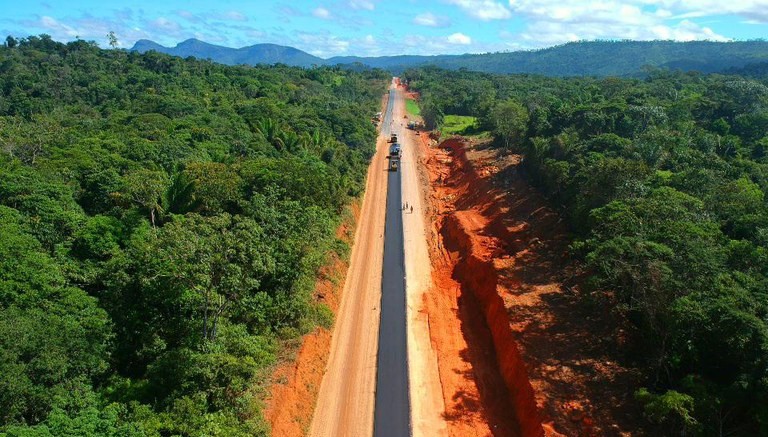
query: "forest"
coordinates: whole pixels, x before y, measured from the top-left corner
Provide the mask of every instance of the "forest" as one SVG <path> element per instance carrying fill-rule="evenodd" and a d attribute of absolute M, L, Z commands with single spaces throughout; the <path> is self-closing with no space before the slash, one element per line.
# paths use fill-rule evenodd
<path fill-rule="evenodd" d="M 350 214 L 347 207 L 360 194 L 377 135 L 369 117 L 377 111 L 390 76 L 380 71 L 356 73 L 328 67 L 305 69 L 283 66 L 235 67 L 159 54 L 100 49 L 94 42 L 78 40 L 63 45 L 42 34 L 19 39 L 8 37 L 0 50 L 0 436 L 235 436 L 268 435 L 260 404 L 269 372 L 285 344 L 318 326 L 331 324 L 331 312 L 311 297 L 319 269 L 333 252 L 344 257 L 350 248 L 336 238 L 336 229 Z"/>
<path fill-rule="evenodd" d="M 608 311 L 613 331 L 616 356 L 624 363 L 644 370 L 644 385 L 627 388 L 645 412 L 650 435 L 768 435 L 768 198 L 768 77 L 759 65 L 727 75 L 652 70 L 643 78 L 549 78 L 527 75 L 495 75 L 433 68 L 411 69 L 404 74 L 412 89 L 420 92 L 421 112 L 430 128 L 441 129 L 447 115 L 476 116 L 475 130 L 491 131 L 496 147 L 522 155 L 525 175 L 565 217 L 572 233 L 571 256 L 581 265 L 583 286 L 580 297 L 597 311 Z"/>

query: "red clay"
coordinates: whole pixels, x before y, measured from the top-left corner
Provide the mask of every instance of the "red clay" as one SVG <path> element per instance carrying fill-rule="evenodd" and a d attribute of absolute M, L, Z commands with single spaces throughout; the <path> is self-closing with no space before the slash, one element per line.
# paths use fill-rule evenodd
<path fill-rule="evenodd" d="M 459 426 L 469 420 L 480 419 L 488 424 L 489 433 L 496 436 L 543 436 L 544 432 L 524 366 L 510 332 L 502 299 L 496 294 L 497 277 L 490 255 L 494 253 L 492 241 L 476 234 L 488 225 L 486 220 L 474 210 L 455 211 L 458 202 L 472 195 L 473 184 L 461 180 L 466 174 L 461 160 L 452 160 L 457 166 L 446 166 L 450 161 L 446 156 L 437 158 L 434 154 L 426 160 L 434 189 L 432 199 L 437 215 L 431 220 L 436 226 L 433 233 L 438 235 L 438 244 L 432 246 L 436 266 L 434 280 L 436 286 L 433 295 L 452 299 L 462 326 L 461 332 L 469 346 L 458 355 L 465 359 L 473 377 L 474 386 L 454 388 L 445 383 L 458 379 L 444 366 L 450 352 L 440 356 L 441 377 L 443 381 L 448 413 L 460 418 L 452 428 L 452 435 L 477 435 Z M 431 321 L 446 310 L 433 302 L 429 307 Z M 440 338 L 445 329 L 432 329 L 434 342 L 450 343 Z M 465 403 L 455 402 L 465 398 L 473 399 L 472 409 L 466 408 Z M 458 140 L 449 140 L 440 147 L 449 147 Z M 461 397 L 451 396 L 451 392 L 463 394 Z"/>
<path fill-rule="evenodd" d="M 435 303 L 428 305 L 430 322 L 449 317 L 444 311 L 454 309 L 461 320 L 463 333 L 470 346 L 465 356 L 476 380 L 477 393 L 468 392 L 479 402 L 472 411 L 491 424 L 492 435 L 514 435 L 514 427 L 524 436 L 561 435 L 555 429 L 568 436 L 627 435 L 639 427 L 635 420 L 641 415 L 631 407 L 631 387 L 635 386 L 637 373 L 617 364 L 608 352 L 606 325 L 594 311 L 583 308 L 575 297 L 579 287 L 573 279 L 579 273 L 567 259 L 568 234 L 559 217 L 519 174 L 520 156 L 502 154 L 484 146 L 475 147 L 458 137 L 438 145 L 423 133 L 422 146 L 431 183 L 433 238 L 431 249 L 434 263 Z M 448 402 L 451 392 L 462 390 L 461 380 L 440 362 L 440 370 L 446 396 L 446 408 L 457 406 Z M 438 333 L 432 339 L 447 352 L 439 357 L 450 362 L 450 343 Z M 451 435 L 477 435 L 455 426 Z M 496 386 L 496 390 L 488 390 L 483 378 Z M 475 417 L 455 407 L 458 412 L 470 420 Z M 471 352 L 484 343 L 481 354 Z M 452 304 L 438 305 L 444 298 Z"/>

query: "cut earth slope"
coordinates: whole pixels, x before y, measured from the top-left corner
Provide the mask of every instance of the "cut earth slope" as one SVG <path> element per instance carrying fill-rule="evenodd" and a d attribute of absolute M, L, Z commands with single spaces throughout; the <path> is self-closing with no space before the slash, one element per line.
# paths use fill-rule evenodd
<path fill-rule="evenodd" d="M 563 221 L 538 193 L 526 183 L 521 173 L 521 156 L 501 153 L 487 145 L 478 145 L 457 137 L 437 145 L 426 133 L 421 136 L 425 167 L 430 179 L 432 211 L 428 221 L 433 224 L 431 247 L 436 289 L 430 296 L 429 315 L 431 321 L 450 309 L 458 312 L 467 346 L 463 352 L 479 389 L 478 398 L 466 396 L 461 386 L 448 387 L 446 381 L 461 362 L 452 357 L 448 347 L 440 357 L 441 381 L 446 392 L 447 414 L 463 420 L 472 412 L 480 412 L 488 422 L 493 435 L 554 436 L 633 435 L 640 412 L 634 410 L 631 398 L 639 373 L 618 364 L 612 354 L 610 337 L 601 318 L 601 309 L 588 308 L 578 296 L 578 272 L 568 257 L 569 236 Z M 440 339 L 432 323 L 433 341 L 449 343 Z M 500 378 L 502 390 L 494 382 L 494 373 Z"/>

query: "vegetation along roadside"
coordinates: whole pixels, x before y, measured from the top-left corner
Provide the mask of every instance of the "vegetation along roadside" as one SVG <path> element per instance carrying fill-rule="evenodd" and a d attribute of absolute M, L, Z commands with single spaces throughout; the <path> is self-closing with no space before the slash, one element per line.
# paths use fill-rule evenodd
<path fill-rule="evenodd" d="M 355 73 L 332 68 L 232 67 L 160 54 L 99 49 L 95 44 L 79 40 L 62 45 L 43 35 L 9 40 L 0 50 L 0 337 L 0 435 L 96 435 L 100 436 L 219 435 L 265 435 L 269 432 L 261 414 L 259 382 L 268 376 L 282 343 L 330 321 L 330 311 L 311 300 L 317 273 L 330 253 L 348 250 L 334 235 L 346 205 L 361 192 L 377 133 L 367 117 L 376 111 L 389 76 L 379 71 Z"/>
<path fill-rule="evenodd" d="M 768 410 L 768 329 L 766 299 L 768 267 L 768 207 L 764 193 L 768 190 L 768 77 L 758 68 L 713 75 L 652 70 L 642 79 L 596 78 L 553 78 L 446 71 L 428 67 L 404 73 L 412 90 L 420 94 L 421 113 L 428 127 L 441 129 L 452 116 L 477 117 L 476 128 L 493 132 L 497 149 L 522 155 L 521 171 L 563 214 L 573 235 L 569 255 L 580 263 L 580 274 L 568 282 L 578 285 L 580 299 L 598 314 L 608 312 L 612 334 L 609 338 L 614 357 L 626 366 L 644 369 L 644 384 L 623 389 L 632 391 L 635 402 L 644 410 L 650 435 L 765 435 Z"/>

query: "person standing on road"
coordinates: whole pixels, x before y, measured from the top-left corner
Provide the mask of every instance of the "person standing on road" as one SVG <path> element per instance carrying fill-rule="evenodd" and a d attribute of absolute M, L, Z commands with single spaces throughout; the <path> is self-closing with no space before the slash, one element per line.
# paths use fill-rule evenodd
<path fill-rule="evenodd" d="M 410 207 L 410 212 L 413 213 L 413 206 Z"/>

